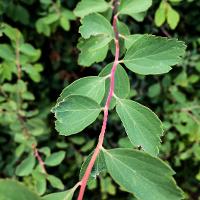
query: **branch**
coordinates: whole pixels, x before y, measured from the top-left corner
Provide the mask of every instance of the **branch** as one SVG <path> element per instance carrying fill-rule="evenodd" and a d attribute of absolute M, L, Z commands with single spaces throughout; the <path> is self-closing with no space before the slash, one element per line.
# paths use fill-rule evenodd
<path fill-rule="evenodd" d="M 17 72 L 18 80 L 21 80 L 21 72 L 20 59 L 19 44 L 19 40 L 20 34 L 18 30 L 17 29 L 16 36 L 16 53 L 15 51 L 16 55 L 16 60 Z"/>
<path fill-rule="evenodd" d="M 44 174 L 48 174 L 47 173 L 44 162 L 41 157 L 38 151 L 38 150 L 34 144 L 33 143 L 32 148 L 34 152 L 34 155 L 38 161 L 40 166 L 41 166 L 42 170 Z"/>
<path fill-rule="evenodd" d="M 98 154 L 99 154 L 102 147 L 105 135 L 105 133 L 107 125 L 108 116 L 108 112 L 110 105 L 110 103 L 114 93 L 115 79 L 115 74 L 117 67 L 119 59 L 119 54 L 120 50 L 119 43 L 119 33 L 117 27 L 117 19 L 118 21 L 117 11 L 119 2 L 118 0 L 114 0 L 113 5 L 113 11 L 114 15 L 113 20 L 113 30 L 115 34 L 115 58 L 112 69 L 111 68 L 110 79 L 110 84 L 109 93 L 107 98 L 106 103 L 104 107 L 104 113 L 103 122 L 101 130 L 99 137 L 98 143 L 95 149 L 91 159 L 86 170 L 84 175 L 81 181 L 81 185 L 79 193 L 78 198 L 77 200 L 82 200 L 84 195 L 85 189 L 91 172 L 97 158 Z"/>

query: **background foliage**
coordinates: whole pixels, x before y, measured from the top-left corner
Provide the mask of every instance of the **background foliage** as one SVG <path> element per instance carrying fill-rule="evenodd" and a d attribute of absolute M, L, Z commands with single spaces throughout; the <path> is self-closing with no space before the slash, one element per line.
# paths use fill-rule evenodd
<path fill-rule="evenodd" d="M 78 41 L 79 35 L 78 31 L 79 21 L 72 12 L 78 1 L 27 0 L 1 0 L 0 5 L 0 17 L 1 21 L 0 32 L 0 124 L 1 131 L 0 138 L 0 178 L 15 178 L 21 181 L 32 190 L 40 194 L 52 192 L 72 187 L 78 180 L 79 172 L 82 163 L 93 148 L 101 125 L 101 119 L 76 136 L 64 137 L 58 135 L 54 128 L 54 119 L 50 111 L 62 89 L 67 85 L 78 78 L 90 75 L 96 75 L 100 72 L 101 68 L 111 61 L 112 57 L 108 55 L 106 61 L 101 64 L 94 64 L 92 68 L 85 68 L 77 64 L 78 55 L 79 51 L 76 46 Z M 179 185 L 186 193 L 187 199 L 194 200 L 200 199 L 200 85 L 200 27 L 198 19 L 200 18 L 200 2 L 196 0 L 155 0 L 152 7 L 148 12 L 143 22 L 139 23 L 128 17 L 123 17 L 123 21 L 128 25 L 132 33 L 151 33 L 162 36 L 175 37 L 185 41 L 188 46 L 187 53 L 182 63 L 166 75 L 152 76 L 137 76 L 129 74 L 131 81 L 131 97 L 149 107 L 157 113 L 164 123 L 165 127 L 162 149 L 160 156 L 169 163 L 177 173 L 175 177 Z M 95 199 L 132 199 L 132 197 L 125 193 L 106 175 L 89 184 L 89 189 L 85 199 L 90 199 L 90 192 Z M 117 116 L 114 114 L 109 117 L 107 136 L 105 142 L 106 147 L 128 146 L 129 142 L 124 138 L 125 132 Z M 45 162 L 46 170 L 48 175 L 44 176 L 36 158 L 33 154 L 39 153 Z M 109 12 L 104 15 L 109 16 Z M 98 195 L 101 190 L 101 196 Z"/>

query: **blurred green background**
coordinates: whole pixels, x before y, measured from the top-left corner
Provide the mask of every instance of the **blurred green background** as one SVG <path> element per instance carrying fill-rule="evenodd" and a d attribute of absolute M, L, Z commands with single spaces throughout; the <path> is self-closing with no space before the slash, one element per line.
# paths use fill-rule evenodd
<path fill-rule="evenodd" d="M 0 178 L 13 178 L 21 181 L 30 188 L 41 195 L 69 188 L 78 182 L 80 169 L 82 163 L 95 146 L 102 122 L 102 116 L 94 123 L 81 133 L 74 136 L 67 137 L 59 136 L 54 127 L 54 117 L 50 111 L 63 88 L 78 78 L 91 75 L 97 75 L 104 66 L 114 60 L 111 51 L 104 62 L 87 68 L 78 65 L 77 61 L 79 52 L 76 45 L 80 36 L 78 32 L 80 22 L 73 14 L 73 10 L 79 1 L 71 0 L 0 0 L 0 140 Z M 139 76 L 129 72 L 131 87 L 131 98 L 147 106 L 156 112 L 164 124 L 165 132 L 161 149 L 160 157 L 169 163 L 176 172 L 175 178 L 178 184 L 184 191 L 188 200 L 200 200 L 200 0 L 153 0 L 153 5 L 146 14 L 144 21 L 139 23 L 128 17 L 122 17 L 123 22 L 127 24 L 132 34 L 139 33 L 147 33 L 169 37 L 175 37 L 186 42 L 188 46 L 186 54 L 182 62 L 166 75 L 150 76 Z M 88 186 L 85 199 L 106 200 L 133 200 L 132 195 L 126 193 L 114 183 L 107 174 L 102 174 Z M 104 146 L 108 148 L 130 146 L 129 142 L 125 137 L 125 132 L 116 114 L 112 112 L 109 117 L 107 133 Z M 34 150 L 37 150 L 45 162 L 49 176 L 45 177 L 33 155 Z M 25 165 L 26 170 L 22 169 Z"/>

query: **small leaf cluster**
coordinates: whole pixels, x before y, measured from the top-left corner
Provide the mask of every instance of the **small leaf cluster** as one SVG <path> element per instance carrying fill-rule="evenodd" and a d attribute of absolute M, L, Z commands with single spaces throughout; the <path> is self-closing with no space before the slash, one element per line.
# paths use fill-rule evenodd
<path fill-rule="evenodd" d="M 41 116 L 38 109 L 34 105 L 35 95 L 29 90 L 31 82 L 39 83 L 41 79 L 41 72 L 43 71 L 43 67 L 39 60 L 42 52 L 31 45 L 32 44 L 26 42 L 24 37 L 18 29 L 14 28 L 7 24 L 2 24 L 2 38 L 10 42 L 0 44 L 0 84 L 0 125 L 8 127 L 2 133 L 13 138 L 15 146 L 8 151 L 13 151 L 14 156 L 10 155 L 4 160 L 10 164 L 6 164 L 3 172 L 11 175 L 15 174 L 19 177 L 26 179 L 30 178 L 35 191 L 41 195 L 45 193 L 47 188 L 47 180 L 51 185 L 52 187 L 63 190 L 64 186 L 61 180 L 55 176 L 48 173 L 42 169 L 38 159 L 36 155 L 36 151 L 40 154 L 44 160 L 44 164 L 48 167 L 54 167 L 59 165 L 65 159 L 65 152 L 61 151 L 52 153 L 49 147 L 43 147 L 38 150 L 37 145 L 40 137 L 49 134 L 49 131 L 47 125 L 44 120 L 48 114 L 48 111 Z"/>
<path fill-rule="evenodd" d="M 158 27 L 162 26 L 166 20 L 169 26 L 172 30 L 176 28 L 180 20 L 180 14 L 172 7 L 170 3 L 174 3 L 177 4 L 182 0 L 170 0 L 169 2 L 162 0 L 157 10 L 156 11 L 154 20 L 157 27 L 158 25 Z"/>
<path fill-rule="evenodd" d="M 54 32 L 56 31 L 58 26 L 60 26 L 63 30 L 68 31 L 70 28 L 70 22 L 71 20 L 75 20 L 75 16 L 74 16 L 73 12 L 67 9 L 62 6 L 60 1 L 58 0 L 55 2 L 52 0 L 40 0 L 41 5 L 42 9 L 41 16 L 36 22 L 36 29 L 38 33 L 43 34 L 48 37 L 49 36 Z"/>

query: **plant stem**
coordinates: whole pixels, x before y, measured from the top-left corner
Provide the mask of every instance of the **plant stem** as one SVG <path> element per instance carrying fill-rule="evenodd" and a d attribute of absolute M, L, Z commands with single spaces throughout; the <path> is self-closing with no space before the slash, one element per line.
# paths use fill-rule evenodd
<path fill-rule="evenodd" d="M 16 60 L 17 72 L 18 80 L 21 80 L 21 72 L 20 59 L 19 44 L 19 40 L 20 34 L 18 30 L 17 31 L 17 32 L 16 35 L 17 33 L 16 38 Z"/>
<path fill-rule="evenodd" d="M 117 10 L 119 2 L 118 0 L 114 0 L 113 3 L 113 10 L 114 14 L 113 19 L 113 29 L 115 36 L 115 58 L 112 69 L 111 68 L 110 79 L 110 84 L 109 93 L 107 98 L 106 103 L 104 107 L 104 113 L 103 122 L 101 130 L 99 137 L 98 143 L 95 149 L 91 159 L 86 170 L 84 175 L 81 181 L 81 185 L 79 193 L 77 200 L 82 200 L 84 195 L 85 190 L 87 183 L 89 177 L 96 160 L 99 153 L 102 147 L 105 135 L 106 128 L 107 124 L 108 116 L 108 112 L 110 105 L 110 103 L 114 93 L 115 81 L 115 74 L 117 67 L 119 59 L 119 54 L 120 50 L 119 43 L 119 33 L 117 27 L 117 21 L 118 19 Z"/>
<path fill-rule="evenodd" d="M 47 173 L 44 162 L 41 157 L 38 151 L 38 150 L 34 144 L 33 143 L 32 148 L 34 152 L 34 155 L 38 161 L 40 166 L 41 166 L 42 170 L 44 174 L 48 174 Z"/>

